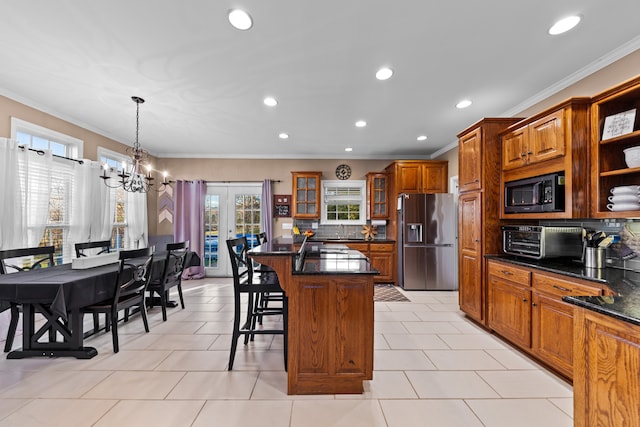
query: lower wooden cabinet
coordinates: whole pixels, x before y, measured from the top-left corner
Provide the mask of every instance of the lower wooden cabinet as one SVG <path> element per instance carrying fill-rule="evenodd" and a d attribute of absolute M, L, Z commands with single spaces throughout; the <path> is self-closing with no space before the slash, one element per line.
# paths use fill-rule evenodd
<path fill-rule="evenodd" d="M 359 251 L 369 258 L 371 265 L 381 273 L 378 275 L 374 276 L 374 283 L 395 283 L 395 278 L 394 270 L 396 257 L 395 254 L 395 243 L 389 242 L 380 243 L 372 242 L 367 243 L 347 243 L 347 246 L 352 249 Z"/>
<path fill-rule="evenodd" d="M 369 243 L 369 257 L 371 265 L 381 273 L 378 275 L 374 276 L 374 283 L 394 283 L 394 272 L 395 260 L 394 243 Z"/>
<path fill-rule="evenodd" d="M 574 384 L 574 425 L 578 427 L 601 426 L 605 427 L 632 426 L 640 426 L 640 327 L 597 313 L 576 307 L 575 311 Z"/>
<path fill-rule="evenodd" d="M 487 326 L 497 333 L 569 379 L 573 378 L 574 350 L 574 306 L 561 301 L 563 295 L 602 295 L 603 289 L 596 284 L 591 285 L 577 279 L 569 279 L 553 273 L 543 272 L 534 268 L 526 268 L 492 260 L 488 260 L 488 269 Z"/>
<path fill-rule="evenodd" d="M 531 344 L 531 306 L 530 271 L 508 265 L 490 262 L 488 270 L 489 274 L 488 281 L 488 326 L 513 343 L 525 348 L 529 348 Z"/>

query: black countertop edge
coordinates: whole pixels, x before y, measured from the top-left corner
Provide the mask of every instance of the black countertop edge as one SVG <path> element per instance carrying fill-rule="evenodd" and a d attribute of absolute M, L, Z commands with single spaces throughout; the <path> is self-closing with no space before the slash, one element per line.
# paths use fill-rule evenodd
<path fill-rule="evenodd" d="M 637 301 L 631 300 L 627 297 L 603 297 L 599 296 L 595 297 L 591 296 L 565 296 L 561 299 L 570 304 L 577 306 L 629 323 L 640 326 L 640 305 L 637 305 Z"/>
<path fill-rule="evenodd" d="M 363 238 L 357 239 L 359 238 L 349 238 L 339 239 L 327 237 L 326 238 L 320 237 L 314 237 L 308 239 L 308 242 L 329 243 L 346 243 L 344 244 L 351 243 L 395 243 L 395 240 L 387 239 L 380 239 L 366 240 Z"/>
<path fill-rule="evenodd" d="M 562 301 L 630 323 L 640 326 L 640 273 L 632 271 L 608 267 L 603 269 L 586 269 L 581 263 L 567 259 L 560 259 L 538 260 L 508 255 L 487 255 L 486 258 L 507 262 L 525 267 L 534 268 L 554 273 L 591 281 L 606 286 L 613 295 L 609 296 L 564 296 Z"/>

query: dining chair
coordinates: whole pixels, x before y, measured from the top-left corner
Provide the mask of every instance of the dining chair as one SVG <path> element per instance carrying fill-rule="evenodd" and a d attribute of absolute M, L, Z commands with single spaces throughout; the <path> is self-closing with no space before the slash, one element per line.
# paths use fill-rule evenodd
<path fill-rule="evenodd" d="M 185 307 L 181 283 L 182 274 L 184 269 L 189 246 L 189 241 L 175 243 L 167 243 L 166 248 L 167 252 L 162 275 L 158 279 L 149 281 L 148 289 L 150 298 L 157 292 L 161 303 L 163 321 L 167 320 L 166 308 L 169 295 L 169 290 L 173 287 L 177 287 L 178 292 L 182 309 L 186 308 Z M 153 307 L 152 302 L 150 307 Z"/>
<path fill-rule="evenodd" d="M 150 275 L 153 256 L 152 247 L 139 249 L 119 251 L 119 267 L 114 286 L 114 292 L 113 297 L 101 302 L 82 308 L 80 312 L 93 314 L 100 313 L 106 314 L 107 324 L 105 331 L 111 329 L 114 353 L 119 352 L 119 346 L 117 329 L 118 321 L 118 313 L 122 310 L 127 310 L 133 307 L 139 307 L 145 330 L 148 334 L 149 329 L 145 303 L 145 297 Z"/>
<path fill-rule="evenodd" d="M 91 249 L 101 249 L 98 251 L 94 251 L 93 255 L 98 255 L 110 252 L 111 242 L 110 240 L 106 240 L 102 241 L 98 241 L 77 243 L 75 245 L 76 258 L 85 257 L 88 255 L 84 251 Z"/>
<path fill-rule="evenodd" d="M 55 246 L 45 246 L 43 247 L 38 247 L 4 250 L 0 251 L 0 274 L 6 274 L 20 272 L 40 268 L 50 267 L 55 265 L 54 256 L 55 250 Z M 12 348 L 19 320 L 19 315 L 21 308 L 19 304 L 15 303 L 10 303 L 10 309 L 11 315 L 10 322 L 5 343 L 4 352 L 9 352 Z M 55 332 L 49 331 L 53 334 Z"/>
<path fill-rule="evenodd" d="M 253 340 L 255 335 L 270 334 L 283 335 L 284 341 L 284 365 L 286 371 L 287 365 L 287 347 L 288 308 L 287 297 L 283 298 L 282 307 L 275 308 L 265 308 L 255 305 L 255 299 L 265 292 L 283 292 L 275 274 L 254 274 L 251 261 L 247 256 L 248 244 L 246 236 L 230 239 L 226 241 L 232 268 L 234 287 L 234 318 L 228 370 L 232 370 L 237 346 L 237 339 L 244 334 L 244 344 L 248 345 L 249 339 Z M 258 329 L 255 321 L 262 316 L 282 316 L 283 324 L 282 328 Z M 242 297 L 243 293 L 247 295 L 246 316 L 244 323 L 241 327 Z"/>

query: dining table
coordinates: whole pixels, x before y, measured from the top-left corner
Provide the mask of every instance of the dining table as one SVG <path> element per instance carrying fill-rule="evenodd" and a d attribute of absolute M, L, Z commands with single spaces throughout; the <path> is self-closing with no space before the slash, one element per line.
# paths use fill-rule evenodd
<path fill-rule="evenodd" d="M 84 346 L 83 316 L 82 308 L 112 298 L 115 291 L 115 283 L 120 263 L 115 263 L 84 269 L 73 269 L 70 263 L 50 267 L 9 274 L 0 275 L 0 309 L 7 307 L 10 303 L 21 304 L 23 312 L 22 348 L 8 353 L 7 359 L 19 359 L 31 357 L 74 357 L 80 359 L 88 359 L 97 355 L 97 350 L 93 347 Z M 153 256 L 151 279 L 159 278 L 163 272 L 167 252 L 155 252 Z M 185 262 L 185 268 L 200 265 L 200 257 L 194 252 L 189 252 Z M 36 313 L 45 318 L 42 324 L 36 321 Z M 55 341 L 50 338 L 55 336 Z"/>

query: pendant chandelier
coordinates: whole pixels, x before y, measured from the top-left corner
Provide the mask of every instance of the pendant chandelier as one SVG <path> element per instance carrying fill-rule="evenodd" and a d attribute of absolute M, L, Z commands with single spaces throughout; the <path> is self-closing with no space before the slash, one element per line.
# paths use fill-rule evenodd
<path fill-rule="evenodd" d="M 154 179 L 151 174 L 153 170 L 148 160 L 148 153 L 141 146 L 139 142 L 139 111 L 140 105 L 146 101 L 142 98 L 137 96 L 132 96 L 132 100 L 136 103 L 136 128 L 135 141 L 133 147 L 127 147 L 126 152 L 132 158 L 130 163 L 122 161 L 122 169 L 117 169 L 119 179 L 115 185 L 110 185 L 109 181 L 111 178 L 108 173 L 112 171 L 108 164 L 103 164 L 103 173 L 100 177 L 104 180 L 105 185 L 111 188 L 117 188 L 122 187 L 125 191 L 135 193 L 145 193 L 151 190 L 154 185 Z M 159 191 L 172 181 L 167 181 L 167 172 L 164 172 L 162 182 Z"/>

